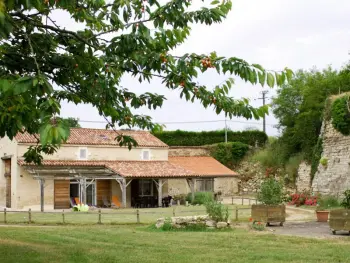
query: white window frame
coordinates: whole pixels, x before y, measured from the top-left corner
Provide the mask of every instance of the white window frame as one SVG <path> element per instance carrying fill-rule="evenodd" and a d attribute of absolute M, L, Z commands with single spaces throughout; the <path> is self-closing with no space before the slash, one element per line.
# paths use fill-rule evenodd
<path fill-rule="evenodd" d="M 88 151 L 87 147 L 79 147 L 78 154 L 78 160 L 88 160 Z M 85 158 L 82 158 L 81 155 L 81 150 L 85 150 Z"/>
<path fill-rule="evenodd" d="M 151 151 L 148 149 L 143 149 L 141 152 L 141 160 L 151 160 Z M 144 153 L 147 152 L 148 152 L 148 159 L 144 159 Z"/>

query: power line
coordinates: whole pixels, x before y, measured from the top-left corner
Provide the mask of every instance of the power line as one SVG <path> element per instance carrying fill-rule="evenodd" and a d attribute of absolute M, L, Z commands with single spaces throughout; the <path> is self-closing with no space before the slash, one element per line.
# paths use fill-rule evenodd
<path fill-rule="evenodd" d="M 158 122 L 156 123 L 163 124 L 187 124 L 206 123 L 210 123 L 225 122 L 225 120 L 208 120 L 206 121 L 186 121 L 162 122 Z M 240 123 L 245 124 L 251 124 L 262 125 L 262 123 L 256 122 L 246 121 L 230 120 L 226 120 L 226 122 Z M 108 122 L 104 121 L 100 121 L 86 120 L 78 120 L 78 122 L 85 123 L 96 123 L 105 124 Z M 275 126 L 278 124 L 265 124 L 271 126 Z"/>

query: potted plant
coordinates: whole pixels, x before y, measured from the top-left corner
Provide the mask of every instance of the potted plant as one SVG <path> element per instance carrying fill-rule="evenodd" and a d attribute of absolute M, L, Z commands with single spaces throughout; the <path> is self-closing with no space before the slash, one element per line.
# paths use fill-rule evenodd
<path fill-rule="evenodd" d="M 329 212 L 331 209 L 338 208 L 340 205 L 338 199 L 332 196 L 322 196 L 318 199 L 317 204 L 316 211 L 317 221 L 320 222 L 328 222 Z"/>
<path fill-rule="evenodd" d="M 252 218 L 254 222 L 266 222 L 267 227 L 271 223 L 279 223 L 281 227 L 285 221 L 285 205 L 282 204 L 284 199 L 283 188 L 282 184 L 274 178 L 266 178 L 261 184 L 257 199 L 261 204 L 252 205 L 251 212 Z"/>
<path fill-rule="evenodd" d="M 330 210 L 329 217 L 329 224 L 333 234 L 336 234 L 336 231 L 341 230 L 349 231 L 349 235 L 350 233 L 350 190 L 346 190 L 344 193 L 344 198 L 340 205 L 345 209 L 338 209 Z"/>

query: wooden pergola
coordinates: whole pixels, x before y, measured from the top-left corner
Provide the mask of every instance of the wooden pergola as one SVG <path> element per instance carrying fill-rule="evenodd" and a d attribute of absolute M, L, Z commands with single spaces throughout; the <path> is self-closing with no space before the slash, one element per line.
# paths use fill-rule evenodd
<path fill-rule="evenodd" d="M 116 180 L 120 187 L 122 195 L 122 206 L 126 208 L 126 190 L 132 181 L 134 179 L 145 179 L 145 177 L 140 178 L 126 178 L 103 166 L 44 166 L 28 165 L 23 167 L 28 173 L 32 175 L 34 179 L 38 180 L 40 187 L 40 201 L 41 211 L 44 212 L 44 194 L 45 180 L 49 179 L 62 180 L 76 180 L 79 184 L 82 190 L 82 203 L 86 204 L 86 190 L 89 185 L 86 180 L 93 180 Z M 156 185 L 158 193 L 158 206 L 162 207 L 162 189 L 167 181 L 163 179 L 185 178 L 183 177 L 165 176 L 161 178 L 157 177 L 153 178 L 148 176 L 147 179 L 152 179 Z M 198 178 L 198 176 L 193 177 L 186 177 L 186 180 L 190 188 L 192 194 L 192 198 L 194 198 L 195 177 Z"/>

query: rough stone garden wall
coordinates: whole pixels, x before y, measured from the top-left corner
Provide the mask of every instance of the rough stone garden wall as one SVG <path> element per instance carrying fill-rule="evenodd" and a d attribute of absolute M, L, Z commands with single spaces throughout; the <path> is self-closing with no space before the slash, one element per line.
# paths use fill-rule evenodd
<path fill-rule="evenodd" d="M 305 162 L 302 162 L 299 166 L 298 171 L 298 175 L 296 179 L 296 188 L 297 192 L 309 191 L 310 190 L 311 178 L 311 165 Z"/>
<path fill-rule="evenodd" d="M 345 136 L 333 128 L 330 120 L 325 122 L 323 128 L 323 151 L 321 159 L 323 164 L 319 163 L 318 170 L 313 178 L 312 189 L 314 192 L 318 192 L 325 194 L 341 195 L 345 190 L 350 189 L 350 136 Z"/>

